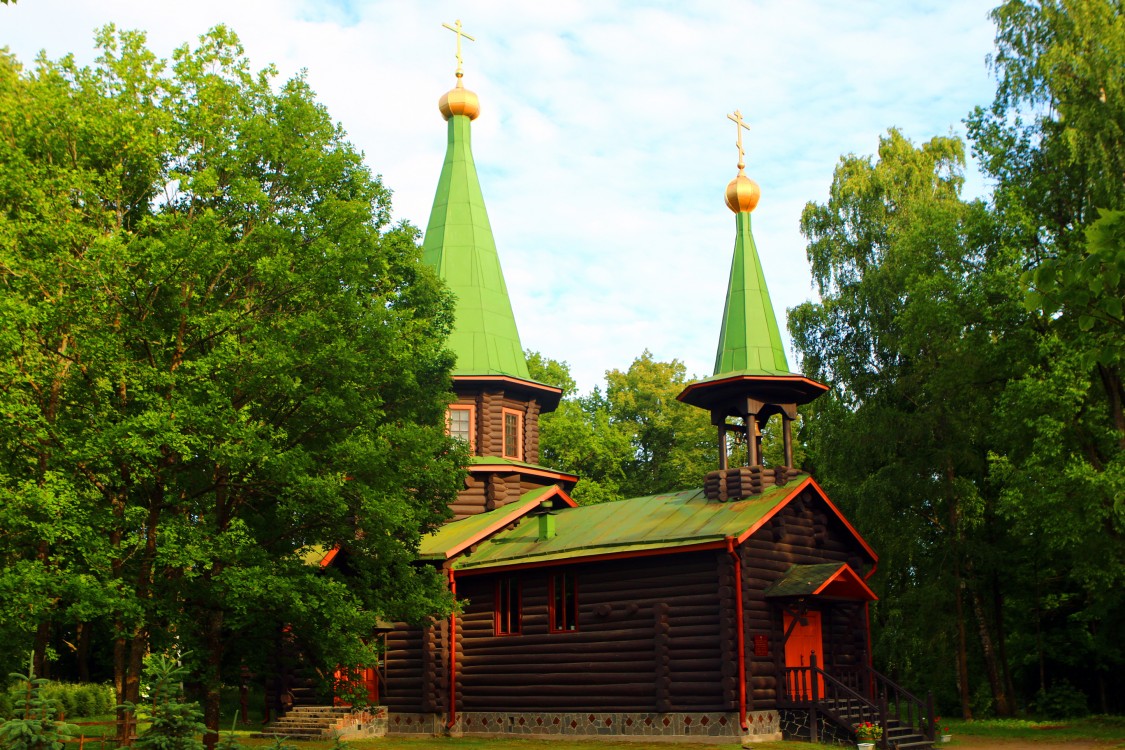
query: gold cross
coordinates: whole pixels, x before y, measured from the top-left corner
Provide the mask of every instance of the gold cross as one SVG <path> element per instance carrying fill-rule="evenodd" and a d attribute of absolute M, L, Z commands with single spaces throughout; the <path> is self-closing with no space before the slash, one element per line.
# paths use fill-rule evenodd
<path fill-rule="evenodd" d="M 739 158 L 738 167 L 741 174 L 745 167 L 744 156 L 744 149 L 742 143 L 742 129 L 749 130 L 749 127 L 743 119 L 740 111 L 736 109 L 733 114 L 729 114 L 727 118 L 736 123 L 738 127 L 737 132 L 737 146 L 739 154 Z"/>
<path fill-rule="evenodd" d="M 462 70 L 463 61 L 461 47 L 461 41 L 463 37 L 471 41 L 476 41 L 475 38 L 463 32 L 462 23 L 458 18 L 453 26 L 443 22 L 443 27 L 452 31 L 457 35 L 456 56 L 458 64 L 456 75 L 460 79 L 463 75 L 463 68 Z"/>

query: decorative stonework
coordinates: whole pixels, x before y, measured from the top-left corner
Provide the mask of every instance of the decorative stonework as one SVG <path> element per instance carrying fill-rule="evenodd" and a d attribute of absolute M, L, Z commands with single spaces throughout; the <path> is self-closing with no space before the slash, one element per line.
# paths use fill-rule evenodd
<path fill-rule="evenodd" d="M 336 725 L 336 735 L 342 739 L 354 739 L 386 736 L 388 729 L 388 709 L 384 707 L 373 707 L 363 710 L 355 710 Z"/>
<path fill-rule="evenodd" d="M 809 740 L 811 736 L 809 712 L 801 710 L 782 710 L 780 714 L 780 726 L 786 740 Z M 855 741 L 851 734 L 847 732 L 833 722 L 828 721 L 822 717 L 818 717 L 817 721 L 818 735 L 818 742 L 822 744 L 842 746 L 853 746 Z"/>
<path fill-rule="evenodd" d="M 739 739 L 743 744 L 781 739 L 780 717 L 777 711 L 755 711 L 748 714 L 748 732 L 741 731 L 737 712 L 679 713 L 563 712 L 471 712 L 458 714 L 455 727 L 448 729 L 445 715 L 392 713 L 389 722 L 389 734 L 491 736 L 512 736 L 529 738 L 547 736 L 600 737 L 607 739 L 620 739 L 632 737 L 665 737 L 701 742 L 729 743 Z"/>

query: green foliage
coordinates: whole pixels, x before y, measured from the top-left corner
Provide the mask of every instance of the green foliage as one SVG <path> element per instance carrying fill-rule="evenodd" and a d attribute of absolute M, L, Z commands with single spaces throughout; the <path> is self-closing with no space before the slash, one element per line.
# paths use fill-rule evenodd
<path fill-rule="evenodd" d="M 445 587 L 431 570 L 412 565 L 420 536 L 446 518 L 466 461 L 464 448 L 443 434 L 452 356 L 442 345 L 451 325 L 452 304 L 433 272 L 421 263 L 415 228 L 389 224 L 390 196 L 299 76 L 278 86 L 272 70 L 252 71 L 235 34 L 220 26 L 162 61 L 146 49 L 144 35 L 107 28 L 98 34 L 99 58 L 93 66 L 41 59 L 28 72 L 9 54 L 0 52 L 0 319 L 0 528 L 0 593 L 0 659 L 26 646 L 41 622 L 98 622 L 124 637 L 129 657 L 122 668 L 136 672 L 140 654 L 169 645 L 171 634 L 196 654 L 189 666 L 207 696 L 208 720 L 215 721 L 225 642 L 237 637 L 249 664 L 261 667 L 282 621 L 315 646 L 310 656 L 325 665 L 371 664 L 376 654 L 356 636 L 370 631 L 380 617 L 420 620 L 451 606 Z M 312 546 L 345 549 L 349 576 L 307 565 L 302 554 Z"/>
<path fill-rule="evenodd" d="M 1006 380 L 1019 375 L 1028 336 L 1013 256 L 995 243 L 993 223 L 984 205 L 960 200 L 964 151 L 959 140 L 938 137 L 916 147 L 894 129 L 880 141 L 877 161 L 851 155 L 840 160 L 826 204 L 808 204 L 801 220 L 811 266 L 822 300 L 790 310 L 790 328 L 806 374 L 834 386 L 831 393 L 806 407 L 809 459 L 818 477 L 881 556 L 877 581 L 882 600 L 874 607 L 877 662 L 909 684 L 936 690 L 957 684 L 953 673 L 961 644 L 954 639 L 958 596 L 964 607 L 983 600 L 1004 561 L 995 518 L 996 492 L 988 480 L 989 421 L 979 416 L 993 413 Z"/>
<path fill-rule="evenodd" d="M 18 681 L 17 688 L 19 695 L 15 701 L 15 716 L 0 724 L 0 746 L 8 750 L 62 750 L 65 738 L 74 734 L 77 728 L 61 720 L 62 706 L 58 700 L 47 696 L 44 689 L 48 680 L 13 673 L 9 676 Z"/>
<path fill-rule="evenodd" d="M 189 675 L 188 670 L 167 654 L 153 654 L 146 657 L 142 696 L 146 702 L 137 705 L 127 704 L 127 708 L 135 712 L 141 719 L 149 721 L 149 726 L 138 737 L 134 746 L 143 750 L 203 750 L 201 735 L 207 730 L 202 721 L 203 716 L 198 703 L 187 701 L 183 693 L 182 683 Z"/>
<path fill-rule="evenodd" d="M 1086 695 L 1065 680 L 1061 680 L 1052 685 L 1049 689 L 1039 691 L 1030 707 L 1032 714 L 1049 719 L 1063 719 L 1089 716 L 1089 710 Z"/>
<path fill-rule="evenodd" d="M 543 463 L 573 472 L 582 477 L 573 495 L 578 503 L 589 504 L 700 486 L 706 473 L 717 466 L 717 449 L 707 413 L 678 401 L 676 397 L 689 382 L 682 362 L 656 362 L 647 350 L 625 371 L 607 371 L 605 393 L 596 388 L 590 395 L 576 396 L 567 365 L 531 352 L 526 353 L 532 378 L 564 388 L 565 395 L 558 410 L 541 418 L 541 445 Z"/>

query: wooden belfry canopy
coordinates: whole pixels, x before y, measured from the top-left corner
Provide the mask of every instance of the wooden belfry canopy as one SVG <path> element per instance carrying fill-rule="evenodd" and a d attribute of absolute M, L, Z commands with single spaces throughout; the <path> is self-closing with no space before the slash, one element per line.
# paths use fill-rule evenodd
<path fill-rule="evenodd" d="M 686 386 L 677 399 L 708 411 L 717 430 L 720 466 L 704 480 L 709 499 L 727 500 L 760 493 L 767 484 L 783 484 L 796 473 L 793 469 L 791 422 L 797 418 L 796 407 L 826 392 L 827 387 L 789 370 L 782 340 L 751 229 L 751 213 L 757 205 L 761 192 L 758 184 L 746 176 L 742 131 L 748 128 L 739 109 L 727 117 L 737 125 L 738 172 L 725 189 L 725 201 L 736 217 L 735 245 L 713 375 Z M 763 470 L 760 443 L 761 428 L 774 413 L 783 415 L 784 465 L 769 471 Z M 743 436 L 748 448 L 747 467 L 728 468 L 728 435 L 731 431 Z"/>

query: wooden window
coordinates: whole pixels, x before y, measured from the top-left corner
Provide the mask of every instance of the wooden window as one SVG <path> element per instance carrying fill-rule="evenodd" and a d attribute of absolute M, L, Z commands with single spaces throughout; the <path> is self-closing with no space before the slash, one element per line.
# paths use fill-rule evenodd
<path fill-rule="evenodd" d="M 515 410 L 504 408 L 502 412 L 503 418 L 503 457 L 522 461 L 523 455 L 523 414 Z"/>
<path fill-rule="evenodd" d="M 578 594 L 577 579 L 573 573 L 555 573 L 550 577 L 549 594 L 549 619 L 551 632 L 572 632 L 578 630 Z"/>
<path fill-rule="evenodd" d="M 447 412 L 447 433 L 452 436 L 465 441 L 471 449 L 475 449 L 475 408 L 470 405 L 451 405 Z"/>
<path fill-rule="evenodd" d="M 522 600 L 521 589 L 519 580 L 513 577 L 504 577 L 497 581 L 495 597 L 495 635 L 516 635 L 521 633 L 522 619 Z"/>

